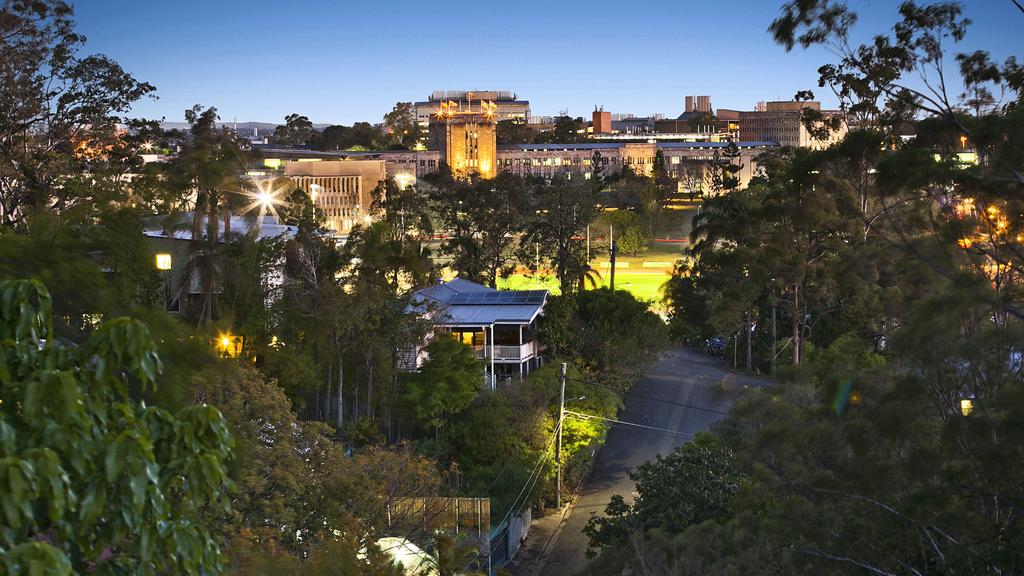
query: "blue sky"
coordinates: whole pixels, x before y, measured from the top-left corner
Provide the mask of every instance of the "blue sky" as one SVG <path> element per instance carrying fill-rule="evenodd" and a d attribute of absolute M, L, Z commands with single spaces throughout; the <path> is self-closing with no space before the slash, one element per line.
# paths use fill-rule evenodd
<path fill-rule="evenodd" d="M 530 101 L 533 115 L 551 115 L 565 109 L 573 115 L 588 115 L 596 104 L 613 113 L 681 113 L 685 94 L 711 94 L 714 107 L 749 109 L 757 100 L 788 99 L 799 89 L 812 89 L 826 105 L 835 102 L 816 84 L 816 69 L 832 57 L 821 50 L 786 52 L 772 42 L 766 30 L 783 0 L 608 2 L 601 0 L 416 1 L 195 1 L 73 0 L 81 33 L 88 37 L 87 51 L 107 54 L 136 76 L 157 86 L 158 100 L 139 102 L 134 111 L 140 116 L 180 121 L 184 110 L 196 103 L 216 106 L 223 120 L 280 122 L 287 113 L 300 112 L 318 123 L 378 122 L 396 101 L 424 99 L 432 90 L 477 89 L 512 90 Z M 1024 15 L 1008 0 L 971 0 L 964 10 L 974 23 L 962 48 L 990 50 L 1000 61 L 1011 54 L 1024 58 Z M 896 22 L 897 0 L 850 0 L 850 6 L 859 13 L 858 35 L 874 34 Z"/>

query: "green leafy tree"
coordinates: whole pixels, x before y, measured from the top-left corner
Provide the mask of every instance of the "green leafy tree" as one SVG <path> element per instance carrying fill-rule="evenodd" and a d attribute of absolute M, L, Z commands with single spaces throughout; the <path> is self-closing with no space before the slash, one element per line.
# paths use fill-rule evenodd
<path fill-rule="evenodd" d="M 183 574 L 207 574 L 220 572 L 219 550 L 209 531 L 197 522 L 201 510 L 210 505 L 225 504 L 226 466 L 232 440 L 220 411 L 202 402 L 173 414 L 158 407 L 148 407 L 128 395 L 129 384 L 156 385 L 162 367 L 153 341 L 144 324 L 123 317 L 106 322 L 81 346 L 67 347 L 53 338 L 50 295 L 38 281 L 0 281 L 0 476 L 7 487 L 0 499 L 3 511 L 0 552 L 5 573 L 16 574 L 128 573 L 158 574 L 170 569 Z"/>
<path fill-rule="evenodd" d="M 603 219 L 606 224 L 613 227 L 616 244 L 620 252 L 630 256 L 638 257 L 646 253 L 649 247 L 650 238 L 648 231 L 641 218 L 636 212 L 628 210 L 618 210 L 605 213 Z"/>
<path fill-rule="evenodd" d="M 216 295 L 223 282 L 223 259 L 222 248 L 230 233 L 230 218 L 235 211 L 249 203 L 246 193 L 251 191 L 251 184 L 242 176 L 246 162 L 246 156 L 235 136 L 225 129 L 218 129 L 216 123 L 218 119 L 215 108 L 204 109 L 198 104 L 184 114 L 190 125 L 190 137 L 179 152 L 169 170 L 171 183 L 181 194 L 183 200 L 194 195 L 191 234 L 194 255 L 190 259 L 183 282 L 189 283 L 197 277 L 204 296 L 198 310 L 188 310 L 189 314 L 200 322 L 209 322 L 221 314 Z"/>
<path fill-rule="evenodd" d="M 273 143 L 286 146 L 294 146 L 315 145 L 317 139 L 319 135 L 308 117 L 297 114 L 290 114 L 285 117 L 285 124 L 276 127 L 272 136 Z"/>
<path fill-rule="evenodd" d="M 731 451 L 712 435 L 701 434 L 692 442 L 688 442 L 664 458 L 659 455 L 655 461 L 643 464 L 629 475 L 636 484 L 636 498 L 632 505 L 626 504 L 620 495 L 614 496 L 603 517 L 592 516 L 584 530 L 590 539 L 590 548 L 605 548 L 625 543 L 631 531 L 655 528 L 671 533 L 680 533 L 688 527 L 725 514 L 746 480 L 738 466 Z"/>
<path fill-rule="evenodd" d="M 555 119 L 555 124 L 553 129 L 537 133 L 534 139 L 534 143 L 571 143 L 584 142 L 590 140 L 586 132 L 587 124 L 580 118 L 572 118 L 568 116 L 561 116 Z"/>
<path fill-rule="evenodd" d="M 405 401 L 420 422 L 434 428 L 437 434 L 450 416 L 464 410 L 476 396 L 483 384 L 483 365 L 472 349 L 453 339 L 442 335 L 426 346 L 428 358 L 419 371 L 408 376 L 403 385 L 403 396 Z"/>
<path fill-rule="evenodd" d="M 449 178 L 435 178 L 438 184 L 430 194 L 431 202 L 442 226 L 450 232 L 450 238 L 442 244 L 441 251 L 453 257 L 451 266 L 459 276 L 495 287 L 499 279 L 511 274 L 516 264 L 515 242 L 528 228 L 533 221 L 536 199 L 539 192 L 537 183 L 510 173 L 502 173 L 492 179 L 480 179 L 469 184 Z"/>
<path fill-rule="evenodd" d="M 124 195 L 112 197 L 94 184 L 108 169 L 119 169 L 117 158 L 125 149 L 125 142 L 117 133 L 118 124 L 124 122 L 134 103 L 152 92 L 153 86 L 136 80 L 115 62 L 102 55 L 78 56 L 85 38 L 75 32 L 72 7 L 60 0 L 43 0 L 36 2 L 4 2 L 0 7 L 0 59 L 4 71 L 0 78 L 0 162 L 0 224 L 5 228 L 24 226 L 26 217 L 34 211 L 64 211 L 76 207 L 93 210 L 114 199 L 125 201 Z M 88 173 L 89 177 L 75 176 Z"/>
<path fill-rule="evenodd" d="M 496 127 L 496 136 L 497 144 L 509 145 L 510 144 L 528 144 L 533 142 L 536 134 L 536 131 L 528 126 L 524 120 L 518 119 L 498 120 Z"/>
<path fill-rule="evenodd" d="M 397 102 L 392 110 L 384 115 L 384 128 L 391 147 L 403 149 L 414 149 L 423 137 L 423 131 L 416 117 L 415 109 L 411 102 Z"/>
<path fill-rule="evenodd" d="M 529 262 L 533 268 L 535 261 L 534 254 L 539 254 L 553 270 L 559 282 L 561 292 L 565 294 L 573 292 L 577 286 L 581 271 L 587 266 L 585 235 L 586 228 L 596 217 L 599 212 L 597 190 L 589 185 L 558 180 L 538 189 L 536 193 L 535 216 L 520 241 L 519 258 L 521 262 Z"/>

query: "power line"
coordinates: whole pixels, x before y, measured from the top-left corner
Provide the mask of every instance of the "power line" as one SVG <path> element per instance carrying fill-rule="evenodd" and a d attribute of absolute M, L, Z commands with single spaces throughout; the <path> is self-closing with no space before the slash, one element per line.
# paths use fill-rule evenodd
<path fill-rule="evenodd" d="M 671 405 L 723 415 L 728 415 L 730 412 L 715 409 L 697 406 L 685 403 L 681 403 L 661 398 L 657 398 L 628 390 L 624 394 L 646 399 Z M 606 385 L 569 378 L 574 382 L 586 385 L 594 386 L 603 388 L 622 393 L 622 391 Z"/>
<path fill-rule="evenodd" d="M 577 412 L 566 410 L 565 413 L 585 420 L 590 419 L 596 419 L 609 422 L 615 424 L 625 425 L 653 430 L 676 435 L 686 436 L 691 438 L 695 437 L 695 434 L 646 425 L 593 415 L 579 413 Z"/>
<path fill-rule="evenodd" d="M 547 449 L 557 436 L 563 423 L 561 419 L 556 426 L 555 433 L 552 438 L 552 441 L 545 445 L 545 449 L 544 453 L 533 470 L 519 493 L 508 510 L 506 514 L 498 524 L 498 527 L 507 520 L 520 503 L 520 498 L 525 497 L 521 503 L 525 503 L 529 497 L 539 478 L 543 466 L 548 458 Z M 457 573 L 461 574 L 480 558 L 479 552 Z M 488 533 L 488 545 L 491 536 Z"/>

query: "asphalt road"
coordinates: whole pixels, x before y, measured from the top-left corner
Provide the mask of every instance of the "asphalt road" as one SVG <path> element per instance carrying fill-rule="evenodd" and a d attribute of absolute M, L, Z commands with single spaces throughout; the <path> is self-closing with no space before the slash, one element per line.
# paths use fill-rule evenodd
<path fill-rule="evenodd" d="M 720 358 L 707 357 L 692 349 L 676 348 L 664 353 L 653 371 L 640 381 L 625 398 L 625 409 L 619 413 L 619 420 L 670 430 L 676 433 L 626 426 L 614 425 L 577 500 L 539 573 L 543 576 L 568 576 L 579 573 L 587 566 L 588 560 L 585 555 L 587 540 L 582 530 L 592 513 L 602 514 L 612 495 L 621 494 L 632 503 L 634 486 L 627 472 L 660 454 L 665 455 L 691 438 L 693 433 L 705 430 L 727 412 L 733 399 L 748 387 L 765 385 L 767 381 L 731 372 L 722 367 Z"/>

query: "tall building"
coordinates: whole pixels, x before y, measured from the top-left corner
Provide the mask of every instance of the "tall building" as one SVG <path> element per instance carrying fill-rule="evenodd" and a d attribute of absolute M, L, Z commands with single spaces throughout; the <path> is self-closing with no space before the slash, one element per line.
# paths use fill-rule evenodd
<path fill-rule="evenodd" d="M 327 227 L 339 235 L 347 235 L 355 225 L 372 222 L 371 207 L 373 191 L 386 177 L 386 163 L 382 160 L 319 160 L 289 162 L 284 165 L 285 175 L 309 195 L 314 204 L 325 213 Z"/>
<path fill-rule="evenodd" d="M 610 134 L 612 130 L 611 125 L 611 113 L 604 111 L 602 107 L 601 109 L 595 109 L 592 118 L 592 133 L 597 134 Z"/>
<path fill-rule="evenodd" d="M 440 157 L 457 177 L 466 177 L 473 173 L 485 178 L 492 178 L 497 174 L 496 143 L 497 104 L 482 100 L 476 101 L 468 100 L 464 106 L 461 102 L 453 101 L 439 103 L 429 123 L 431 148 L 439 151 Z"/>
<path fill-rule="evenodd" d="M 525 123 L 530 123 L 531 119 L 530 104 L 529 100 L 519 100 L 514 92 L 508 91 L 434 91 L 426 101 L 415 102 L 414 106 L 417 120 L 422 126 L 426 127 L 442 103 L 455 102 L 456 106 L 468 107 L 472 102 L 489 101 L 495 105 L 494 114 L 495 121 L 508 120 L 519 120 Z"/>
<path fill-rule="evenodd" d="M 685 96 L 685 112 L 704 112 L 708 113 L 712 112 L 711 101 L 709 95 L 703 95 L 699 96 Z"/>
<path fill-rule="evenodd" d="M 803 111 L 809 109 L 821 112 L 824 117 L 831 118 L 842 113 L 838 111 L 821 110 L 820 103 L 815 101 L 774 101 L 770 102 L 759 102 L 754 111 L 739 111 L 739 140 L 750 140 L 773 141 L 782 146 L 825 148 L 842 139 L 846 133 L 845 122 L 840 129 L 832 132 L 826 138 L 818 138 L 809 130 L 803 120 Z"/>

